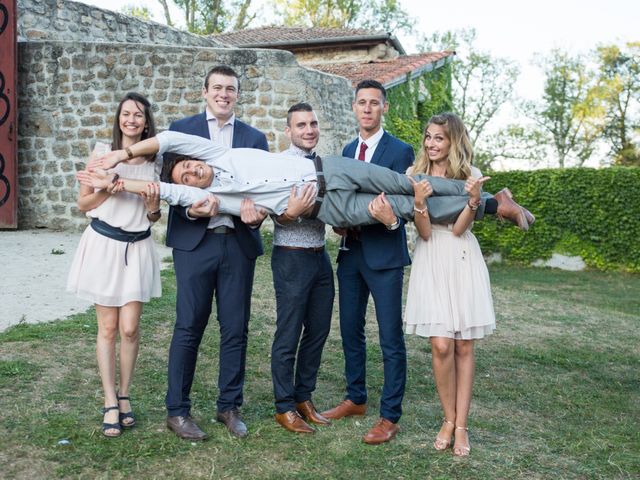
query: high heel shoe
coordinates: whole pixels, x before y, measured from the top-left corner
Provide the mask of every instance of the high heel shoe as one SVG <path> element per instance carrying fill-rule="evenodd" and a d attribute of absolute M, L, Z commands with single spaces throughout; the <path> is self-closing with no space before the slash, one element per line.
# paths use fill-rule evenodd
<path fill-rule="evenodd" d="M 122 428 L 120 423 L 106 423 L 103 418 L 102 431 L 103 435 L 107 437 L 112 438 L 120 436 L 122 432 Z M 116 405 L 117 406 L 106 407 L 102 409 L 103 415 L 112 410 L 117 410 L 120 408 Z M 108 430 L 117 430 L 117 433 L 107 433 Z"/>
<path fill-rule="evenodd" d="M 466 434 L 467 440 L 467 445 L 463 446 L 456 446 L 454 443 L 453 452 L 454 456 L 469 456 L 471 448 L 469 442 L 468 432 L 468 428 L 456 426 L 455 431 L 459 430 L 463 430 Z"/>
<path fill-rule="evenodd" d="M 128 412 L 119 412 L 119 421 L 123 428 L 130 428 L 135 426 L 136 422 L 135 417 L 131 410 Z M 118 391 L 116 395 L 118 401 L 125 400 L 131 401 L 130 400 L 129 396 L 120 396 Z M 130 420 L 126 422 L 125 420 Z"/>
<path fill-rule="evenodd" d="M 434 449 L 438 451 L 443 451 L 447 449 L 451 444 L 451 437 L 448 438 L 450 439 L 443 439 L 437 436 L 433 444 Z M 445 423 L 453 426 L 455 426 L 455 424 L 445 418 L 443 418 L 443 427 Z"/>

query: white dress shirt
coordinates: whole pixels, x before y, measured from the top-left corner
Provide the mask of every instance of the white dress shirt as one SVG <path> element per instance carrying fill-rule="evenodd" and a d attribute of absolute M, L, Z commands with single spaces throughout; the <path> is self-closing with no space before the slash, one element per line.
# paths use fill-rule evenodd
<path fill-rule="evenodd" d="M 359 134 L 358 139 L 358 144 L 356 149 L 354 158 L 358 159 L 359 154 L 362 143 L 366 143 L 367 149 L 365 152 L 365 157 L 364 162 L 370 163 L 379 142 L 384 134 L 384 131 L 381 127 L 377 132 L 366 140 L 363 140 Z"/>
<path fill-rule="evenodd" d="M 309 182 L 316 182 L 316 170 L 312 160 L 282 153 L 276 154 L 257 149 L 239 148 L 231 149 L 197 136 L 170 131 L 166 131 L 155 136 L 159 143 L 159 153 L 171 152 L 204 161 L 214 169 L 215 179 L 212 185 L 204 189 L 170 183 L 160 183 L 160 198 L 173 205 L 188 206 L 212 193 L 219 199 L 219 212 L 238 215 L 243 197 L 250 196 L 254 199 L 256 206 L 264 208 L 268 213 L 280 215 L 286 208 L 292 185 L 303 185 Z"/>

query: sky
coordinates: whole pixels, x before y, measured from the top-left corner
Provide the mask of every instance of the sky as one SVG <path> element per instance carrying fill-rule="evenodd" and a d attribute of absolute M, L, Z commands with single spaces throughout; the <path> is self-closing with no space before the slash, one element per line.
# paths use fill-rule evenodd
<path fill-rule="evenodd" d="M 494 56 L 510 58 L 520 64 L 521 74 L 515 89 L 520 96 L 534 99 L 542 93 L 543 79 L 537 68 L 530 63 L 535 53 L 546 53 L 555 48 L 561 48 L 573 53 L 587 53 L 599 44 L 632 41 L 640 41 L 638 26 L 640 19 L 640 3 L 627 0 L 543 0 L 529 1 L 507 0 L 455 0 L 447 2 L 434 2 L 427 0 L 399 0 L 404 9 L 417 20 L 417 32 L 427 34 L 474 27 L 477 33 L 475 49 L 489 52 Z M 81 0 L 86 3 L 117 11 L 126 5 L 147 6 L 153 13 L 155 22 L 165 23 L 159 0 Z M 416 52 L 415 39 L 405 35 L 397 35 L 408 54 Z M 266 0 L 253 0 L 254 7 L 261 10 L 260 18 L 268 18 L 268 12 L 265 8 Z M 175 21 L 179 16 L 177 8 L 172 15 Z"/>

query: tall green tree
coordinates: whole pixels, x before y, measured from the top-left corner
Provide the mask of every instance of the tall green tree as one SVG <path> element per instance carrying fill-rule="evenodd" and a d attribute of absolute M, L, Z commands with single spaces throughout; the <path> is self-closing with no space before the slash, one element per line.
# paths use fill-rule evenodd
<path fill-rule="evenodd" d="M 621 165 L 633 165 L 640 166 L 640 149 L 636 140 L 634 143 L 634 133 L 636 138 L 640 127 L 640 42 L 630 42 L 621 47 L 616 45 L 605 45 L 597 47 L 597 55 L 599 62 L 599 82 L 606 109 L 604 135 L 610 147 L 610 151 L 615 163 Z"/>
<path fill-rule="evenodd" d="M 336 28 L 360 28 L 379 31 L 396 32 L 408 31 L 415 25 L 415 21 L 401 6 L 397 0 L 273 0 L 273 4 L 283 24 L 287 26 L 298 26 Z"/>
<path fill-rule="evenodd" d="M 442 33 L 438 32 L 423 38 L 419 45 L 420 51 L 456 51 L 456 57 L 452 64 L 452 85 L 453 109 L 463 120 L 468 130 L 475 149 L 477 158 L 482 161 L 480 166 L 486 168 L 492 156 L 488 150 L 486 130 L 498 113 L 501 107 L 513 97 L 513 86 L 519 75 L 519 68 L 515 62 L 506 58 L 493 56 L 488 52 L 480 51 L 474 46 L 477 35 L 475 29 L 462 29 Z"/>
<path fill-rule="evenodd" d="M 572 165 L 581 166 L 591 157 L 604 130 L 604 109 L 601 94 L 596 82 L 596 76 L 589 68 L 586 59 L 580 55 L 572 56 L 562 50 L 556 49 L 546 56 L 539 56 L 537 63 L 544 70 L 545 77 L 544 92 L 541 100 L 536 102 L 530 101 L 522 103 L 525 114 L 535 122 L 537 131 L 541 132 L 553 149 L 560 168 Z"/>
<path fill-rule="evenodd" d="M 248 27 L 255 18 L 255 14 L 250 13 L 252 0 L 173 0 L 176 6 L 184 13 L 187 30 L 192 33 L 204 35 L 218 33 L 232 29 L 240 30 Z M 171 26 L 175 24 L 171 17 L 167 0 L 157 0 L 163 7 L 166 23 Z"/>
<path fill-rule="evenodd" d="M 120 12 L 126 15 L 132 16 L 140 19 L 149 21 L 153 19 L 151 11 L 145 6 L 139 7 L 141 6 L 135 6 L 131 4 L 127 4 L 121 8 Z"/>

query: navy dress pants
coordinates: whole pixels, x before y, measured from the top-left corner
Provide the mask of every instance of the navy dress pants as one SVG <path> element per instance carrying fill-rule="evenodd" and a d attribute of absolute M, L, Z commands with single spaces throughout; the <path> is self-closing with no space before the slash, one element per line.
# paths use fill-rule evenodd
<path fill-rule="evenodd" d="M 226 234 L 207 233 L 197 247 L 191 251 L 173 250 L 173 254 L 177 285 L 176 320 L 169 353 L 168 376 L 168 389 L 166 397 L 166 404 L 169 416 L 189 416 L 191 404 L 189 397 L 194 377 L 199 346 L 212 309 L 212 301 L 215 294 L 220 336 L 220 342 L 217 410 L 223 412 L 242 405 L 251 294 L 255 263 L 244 255 L 238 244 L 234 233 Z"/>
<path fill-rule="evenodd" d="M 366 352 L 365 319 L 368 300 L 370 293 L 374 301 L 384 368 L 384 383 L 380 403 L 380 416 L 396 423 L 402 414 L 402 402 L 406 381 L 407 360 L 402 325 L 402 298 L 404 269 L 400 267 L 381 270 L 372 270 L 367 264 L 363 255 L 361 242 L 352 240 L 348 245 L 350 250 L 342 253 L 337 271 L 339 290 L 340 324 L 343 348 L 345 356 L 345 375 L 347 383 L 347 398 L 357 404 L 367 403 L 366 374 Z"/>
<path fill-rule="evenodd" d="M 309 400 L 316 386 L 317 374 L 321 360 L 322 351 L 329 332 L 335 292 L 332 267 L 328 256 L 325 250 L 318 252 L 295 250 L 274 246 L 272 257 L 272 270 L 277 306 L 276 330 L 272 346 L 271 364 L 275 403 L 277 414 L 295 410 L 295 404 Z"/>

